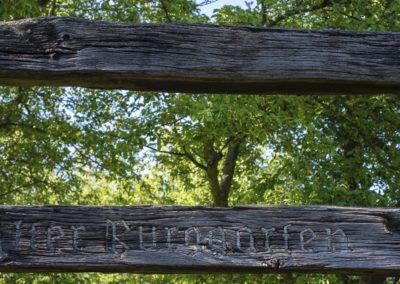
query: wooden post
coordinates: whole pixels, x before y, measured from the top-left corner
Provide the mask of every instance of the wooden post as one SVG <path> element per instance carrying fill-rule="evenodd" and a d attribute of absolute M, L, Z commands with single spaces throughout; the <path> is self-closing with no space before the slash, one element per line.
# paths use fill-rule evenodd
<path fill-rule="evenodd" d="M 328 273 L 332 272 L 400 274 L 400 209 L 351 208 L 318 206 L 295 207 L 285 206 L 221 208 L 205 207 L 123 207 L 49 206 L 0 206 L 0 272 L 28 272 L 51 271 L 63 272 L 84 271 L 148 273 L 254 272 L 287 272 L 291 271 Z"/>
<path fill-rule="evenodd" d="M 212 93 L 232 93 L 356 94 L 400 93 L 400 33 L 380 32 L 360 32 L 329 30 L 322 31 L 290 30 L 191 24 L 153 24 L 127 25 L 90 21 L 82 19 L 53 17 L 24 20 L 0 24 L 0 84 L 30 86 L 38 85 L 75 86 L 116 89 Z"/>

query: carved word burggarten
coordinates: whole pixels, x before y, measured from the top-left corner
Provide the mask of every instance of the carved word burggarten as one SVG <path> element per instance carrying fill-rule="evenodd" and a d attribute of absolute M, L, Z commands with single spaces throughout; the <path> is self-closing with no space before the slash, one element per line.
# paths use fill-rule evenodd
<path fill-rule="evenodd" d="M 139 226 L 130 224 L 124 220 L 116 220 L 106 219 L 103 225 L 94 228 L 93 225 L 75 225 L 28 223 L 21 221 L 15 223 L 14 241 L 7 241 L 7 248 L 16 251 L 23 249 L 32 251 L 45 250 L 51 253 L 55 253 L 60 251 L 77 253 L 82 252 L 90 252 L 90 247 L 96 242 L 102 245 L 104 253 L 118 254 L 133 250 L 173 249 L 178 247 L 199 250 L 209 250 L 223 254 L 230 253 L 254 253 L 261 252 L 265 253 L 284 252 L 289 253 L 293 251 L 306 252 L 326 251 L 330 252 L 351 251 L 348 237 L 342 229 L 326 227 L 317 231 L 310 227 L 287 224 L 282 227 L 262 227 L 258 228 L 221 226 L 192 226 L 188 227 L 166 226 Z M 0 238 L 0 255 L 5 253 L 6 249 Z M 93 237 L 94 231 L 99 233 Z"/>

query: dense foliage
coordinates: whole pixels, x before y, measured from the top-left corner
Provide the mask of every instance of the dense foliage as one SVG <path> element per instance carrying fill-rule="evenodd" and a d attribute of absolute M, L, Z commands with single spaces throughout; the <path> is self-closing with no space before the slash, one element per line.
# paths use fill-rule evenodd
<path fill-rule="evenodd" d="M 400 99 L 390 94 L 372 96 L 259 96 L 140 93 L 72 88 L 40 88 L 0 87 L 0 203 L 5 204 L 207 204 L 223 206 L 239 204 L 320 204 L 372 206 L 398 206 L 400 202 Z M 71 16 L 122 22 L 191 22 L 315 29 L 328 28 L 400 31 L 400 2 L 387 0 L 278 0 L 261 0 L 248 4 L 246 8 L 228 5 L 216 10 L 211 18 L 201 13 L 200 7 L 211 1 L 171 0 L 2 0 L 0 4 L 0 16 L 3 21 L 40 16 Z M 134 283 L 138 282 L 173 283 L 383 283 L 383 279 L 367 277 L 361 279 L 344 275 L 242 275 L 156 276 L 85 274 L 1 274 L 0 283 Z"/>

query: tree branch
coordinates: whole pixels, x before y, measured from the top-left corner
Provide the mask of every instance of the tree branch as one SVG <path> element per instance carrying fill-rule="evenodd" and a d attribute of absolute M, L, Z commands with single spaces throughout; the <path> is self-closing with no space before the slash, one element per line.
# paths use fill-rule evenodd
<path fill-rule="evenodd" d="M 15 123 L 8 121 L 3 121 L 1 122 L 0 123 L 0 128 L 4 128 L 12 126 L 16 127 L 21 128 L 29 129 L 40 133 L 43 134 L 47 134 L 47 131 L 41 128 L 39 128 L 33 125 L 34 126 L 24 123 Z"/>
<path fill-rule="evenodd" d="M 26 189 L 31 189 L 39 184 L 43 184 L 48 186 L 50 184 L 45 180 L 40 179 L 36 178 L 30 171 L 30 175 L 25 174 L 22 172 L 19 173 L 21 174 L 31 182 L 25 182 L 20 185 L 16 186 L 15 183 L 15 177 L 10 177 L 4 170 L 0 170 L 0 172 L 4 179 L 5 180 L 10 181 L 8 180 L 13 180 L 14 181 L 12 185 L 12 187 L 7 190 L 0 192 L 0 198 L 2 198 L 10 194 L 22 193 L 21 192 L 21 190 Z"/>
<path fill-rule="evenodd" d="M 162 153 L 178 156 L 185 156 L 185 153 L 181 153 L 172 151 L 169 151 L 157 149 L 153 147 L 145 145 L 144 147 L 156 152 L 161 153 Z"/>
<path fill-rule="evenodd" d="M 206 166 L 205 166 L 196 160 L 194 156 L 189 153 L 185 150 L 184 153 L 179 152 L 169 151 L 157 149 L 153 147 L 149 146 L 144 146 L 144 147 L 156 152 L 160 153 L 173 155 L 177 156 L 184 157 L 188 158 L 191 162 L 201 169 L 206 170 Z"/>
<path fill-rule="evenodd" d="M 277 25 L 280 22 L 286 19 L 299 14 L 304 13 L 311 12 L 325 8 L 331 6 L 336 2 L 339 2 L 336 0 L 324 0 L 320 3 L 319 3 L 311 5 L 302 6 L 298 6 L 293 9 L 289 10 L 275 16 L 268 20 L 267 26 L 270 27 Z"/>
<path fill-rule="evenodd" d="M 201 169 L 206 171 L 207 167 L 196 160 L 196 159 L 193 155 L 189 153 L 185 150 L 185 156 L 193 163 L 198 167 Z"/>
<path fill-rule="evenodd" d="M 196 3 L 196 7 L 200 7 L 205 6 L 216 2 L 219 0 L 203 0 L 203 1 L 197 4 Z"/>
<path fill-rule="evenodd" d="M 165 14 L 165 16 L 167 20 L 168 23 L 171 23 L 172 21 L 172 19 L 165 4 L 163 0 L 160 0 L 161 7 Z"/>
<path fill-rule="evenodd" d="M 339 12 L 339 14 L 340 14 L 351 19 L 357 20 L 357 21 L 361 22 L 366 23 L 367 21 L 361 18 L 351 15 L 347 14 L 343 12 Z"/>

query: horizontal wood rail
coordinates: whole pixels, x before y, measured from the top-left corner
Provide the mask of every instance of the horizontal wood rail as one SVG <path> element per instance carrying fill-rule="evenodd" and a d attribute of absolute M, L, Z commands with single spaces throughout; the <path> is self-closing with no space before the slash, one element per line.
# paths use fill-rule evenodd
<path fill-rule="evenodd" d="M 220 208 L 210 207 L 136 207 L 34 206 L 0 206 L 0 272 L 74 271 L 127 272 L 138 273 L 192 273 L 215 272 L 287 272 L 291 271 L 328 273 L 332 272 L 400 274 L 400 209 L 334 207 L 318 206 L 294 207 L 284 206 Z"/>
<path fill-rule="evenodd" d="M 335 30 L 318 31 L 273 29 L 192 24 L 151 24 L 129 25 L 92 21 L 74 18 L 52 17 L 0 23 L 0 84 L 24 86 L 42 85 L 67 86 L 77 86 L 97 88 L 207 93 L 223 93 L 355 94 L 400 93 L 400 33 L 339 31 Z"/>

